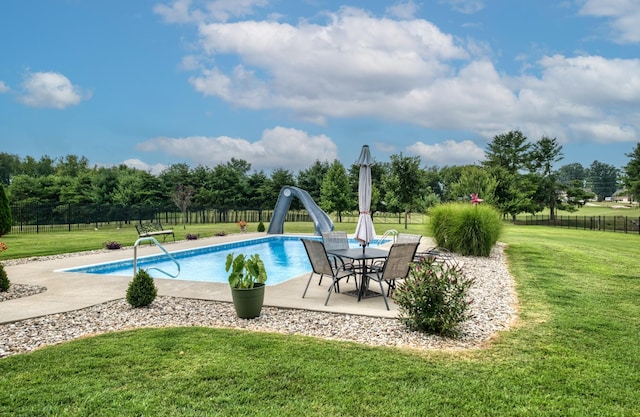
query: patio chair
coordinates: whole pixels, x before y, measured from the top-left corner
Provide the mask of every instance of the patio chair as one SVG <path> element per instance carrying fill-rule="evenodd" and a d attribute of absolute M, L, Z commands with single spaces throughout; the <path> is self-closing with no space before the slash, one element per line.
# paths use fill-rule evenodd
<path fill-rule="evenodd" d="M 390 310 L 387 297 L 395 286 L 397 280 L 406 278 L 409 272 L 410 266 L 413 260 L 419 244 L 415 242 L 413 243 L 394 243 L 389 250 L 389 254 L 381 269 L 375 270 L 371 272 L 367 273 L 366 277 L 370 280 L 378 282 L 387 310 Z M 383 286 L 384 281 L 388 286 L 388 290 L 386 296 Z"/>
<path fill-rule="evenodd" d="M 394 243 L 417 243 L 419 244 L 422 238 L 422 235 L 416 234 L 402 233 L 398 233 L 395 237 Z M 379 271 L 383 268 L 384 263 L 380 261 L 376 261 L 372 266 L 372 270 Z M 416 261 L 420 259 L 416 258 L 413 260 Z"/>
<path fill-rule="evenodd" d="M 345 231 L 331 231 L 322 233 L 322 240 L 326 251 L 348 249 L 350 248 L 348 236 Z M 345 269 L 355 269 L 353 264 L 348 262 L 336 255 L 328 254 L 329 259 L 333 262 L 335 268 L 342 267 Z"/>
<path fill-rule="evenodd" d="M 302 297 L 304 298 L 308 289 L 309 285 L 314 274 L 320 275 L 320 283 L 324 275 L 330 276 L 333 280 L 328 290 L 328 294 L 324 304 L 327 305 L 332 291 L 339 292 L 339 281 L 343 279 L 355 275 L 354 269 L 346 269 L 341 266 L 337 267 L 330 261 L 325 249 L 324 243 L 318 240 L 300 239 L 303 243 L 313 270 L 310 275 Z"/>
<path fill-rule="evenodd" d="M 398 233 L 395 239 L 395 243 L 420 243 L 422 236 L 423 235 L 404 233 Z"/>
<path fill-rule="evenodd" d="M 416 253 L 416 262 L 424 258 L 428 258 L 432 259 L 436 262 L 440 263 L 449 268 L 457 268 L 460 266 L 453 253 L 446 248 L 438 247 L 432 247 L 425 251 Z"/>

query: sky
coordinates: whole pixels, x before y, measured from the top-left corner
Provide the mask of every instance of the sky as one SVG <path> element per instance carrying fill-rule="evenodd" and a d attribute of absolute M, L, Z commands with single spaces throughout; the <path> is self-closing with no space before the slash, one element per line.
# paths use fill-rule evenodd
<path fill-rule="evenodd" d="M 318 162 L 340 160 L 346 167 L 356 162 L 362 145 L 368 144 L 375 161 L 390 161 L 390 155 L 419 156 L 424 167 L 480 163 L 493 136 L 520 129 L 532 143 L 547 135 L 561 143 L 564 157 L 556 167 L 576 162 L 588 167 L 595 160 L 622 168 L 640 140 L 640 12 L 640 0 L 409 0 L 405 1 L 261 0 L 3 0 L 0 4 L 0 151 L 21 156 L 60 158 L 70 154 L 87 157 L 91 166 L 127 165 L 157 173 L 174 163 L 214 167 L 234 157 L 248 161 L 254 170 L 286 169 L 296 173 Z"/>

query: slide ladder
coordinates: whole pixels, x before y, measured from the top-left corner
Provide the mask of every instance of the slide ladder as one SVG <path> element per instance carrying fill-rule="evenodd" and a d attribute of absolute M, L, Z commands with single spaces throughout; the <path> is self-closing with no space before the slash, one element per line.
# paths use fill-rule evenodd
<path fill-rule="evenodd" d="M 175 264 L 177 268 L 177 274 L 172 274 L 161 269 L 156 267 L 151 267 L 147 269 L 152 270 L 156 270 L 163 274 L 168 276 L 172 278 L 177 278 L 180 273 L 180 265 L 175 259 L 155 238 L 151 237 L 142 237 L 137 240 L 134 244 L 133 272 L 134 277 L 137 271 L 137 249 L 140 243 L 146 241 L 151 241 L 165 253 Z"/>

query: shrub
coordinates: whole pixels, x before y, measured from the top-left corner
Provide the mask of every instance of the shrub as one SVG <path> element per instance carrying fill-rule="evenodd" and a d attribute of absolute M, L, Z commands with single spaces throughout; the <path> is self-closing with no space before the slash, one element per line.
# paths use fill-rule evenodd
<path fill-rule="evenodd" d="M 12 217 L 11 210 L 8 199 L 5 192 L 4 186 L 0 183 L 0 236 L 3 236 L 11 231 L 12 223 Z"/>
<path fill-rule="evenodd" d="M 459 335 L 459 325 L 473 316 L 467 311 L 471 301 L 467 299 L 469 287 L 473 284 L 473 280 L 465 277 L 461 268 L 457 266 L 449 266 L 436 262 L 431 258 L 423 258 L 422 260 L 412 265 L 408 277 L 399 284 L 394 294 L 394 299 L 399 307 L 399 320 L 412 330 L 427 332 L 451 337 Z"/>
<path fill-rule="evenodd" d="M 265 232 L 266 229 L 264 223 L 261 221 L 260 221 L 257 228 L 257 232 Z"/>
<path fill-rule="evenodd" d="M 157 289 L 154 283 L 153 279 L 147 271 L 140 269 L 136 274 L 133 279 L 129 284 L 126 295 L 127 302 L 134 308 L 142 307 L 150 305 L 157 296 Z"/>
<path fill-rule="evenodd" d="M 189 240 L 196 240 L 198 239 L 198 235 L 189 233 L 186 235 L 186 239 Z"/>
<path fill-rule="evenodd" d="M 431 220 L 430 225 L 432 234 L 438 246 L 448 249 L 454 252 L 469 256 L 489 256 L 502 231 L 503 226 L 498 211 L 489 205 L 475 205 L 451 203 L 435 207 L 430 212 Z"/>
<path fill-rule="evenodd" d="M 115 241 L 104 242 L 104 246 L 106 249 L 117 250 L 115 249 L 120 249 L 122 246 L 119 242 Z"/>
<path fill-rule="evenodd" d="M 0 292 L 6 292 L 8 291 L 11 284 L 3 265 L 3 264 L 0 263 Z"/>

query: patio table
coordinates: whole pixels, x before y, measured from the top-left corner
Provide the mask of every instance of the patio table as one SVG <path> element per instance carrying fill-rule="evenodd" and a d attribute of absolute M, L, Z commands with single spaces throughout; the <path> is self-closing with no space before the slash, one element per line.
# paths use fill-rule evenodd
<path fill-rule="evenodd" d="M 338 257 L 360 262 L 362 265 L 360 276 L 360 284 L 357 291 L 346 292 L 345 294 L 353 295 L 357 296 L 359 302 L 362 299 L 381 295 L 380 293 L 368 290 L 368 281 L 367 277 L 368 261 L 372 262 L 377 259 L 387 259 L 389 251 L 377 248 L 363 247 L 365 248 L 353 248 L 345 249 L 327 250 L 327 253 Z"/>

